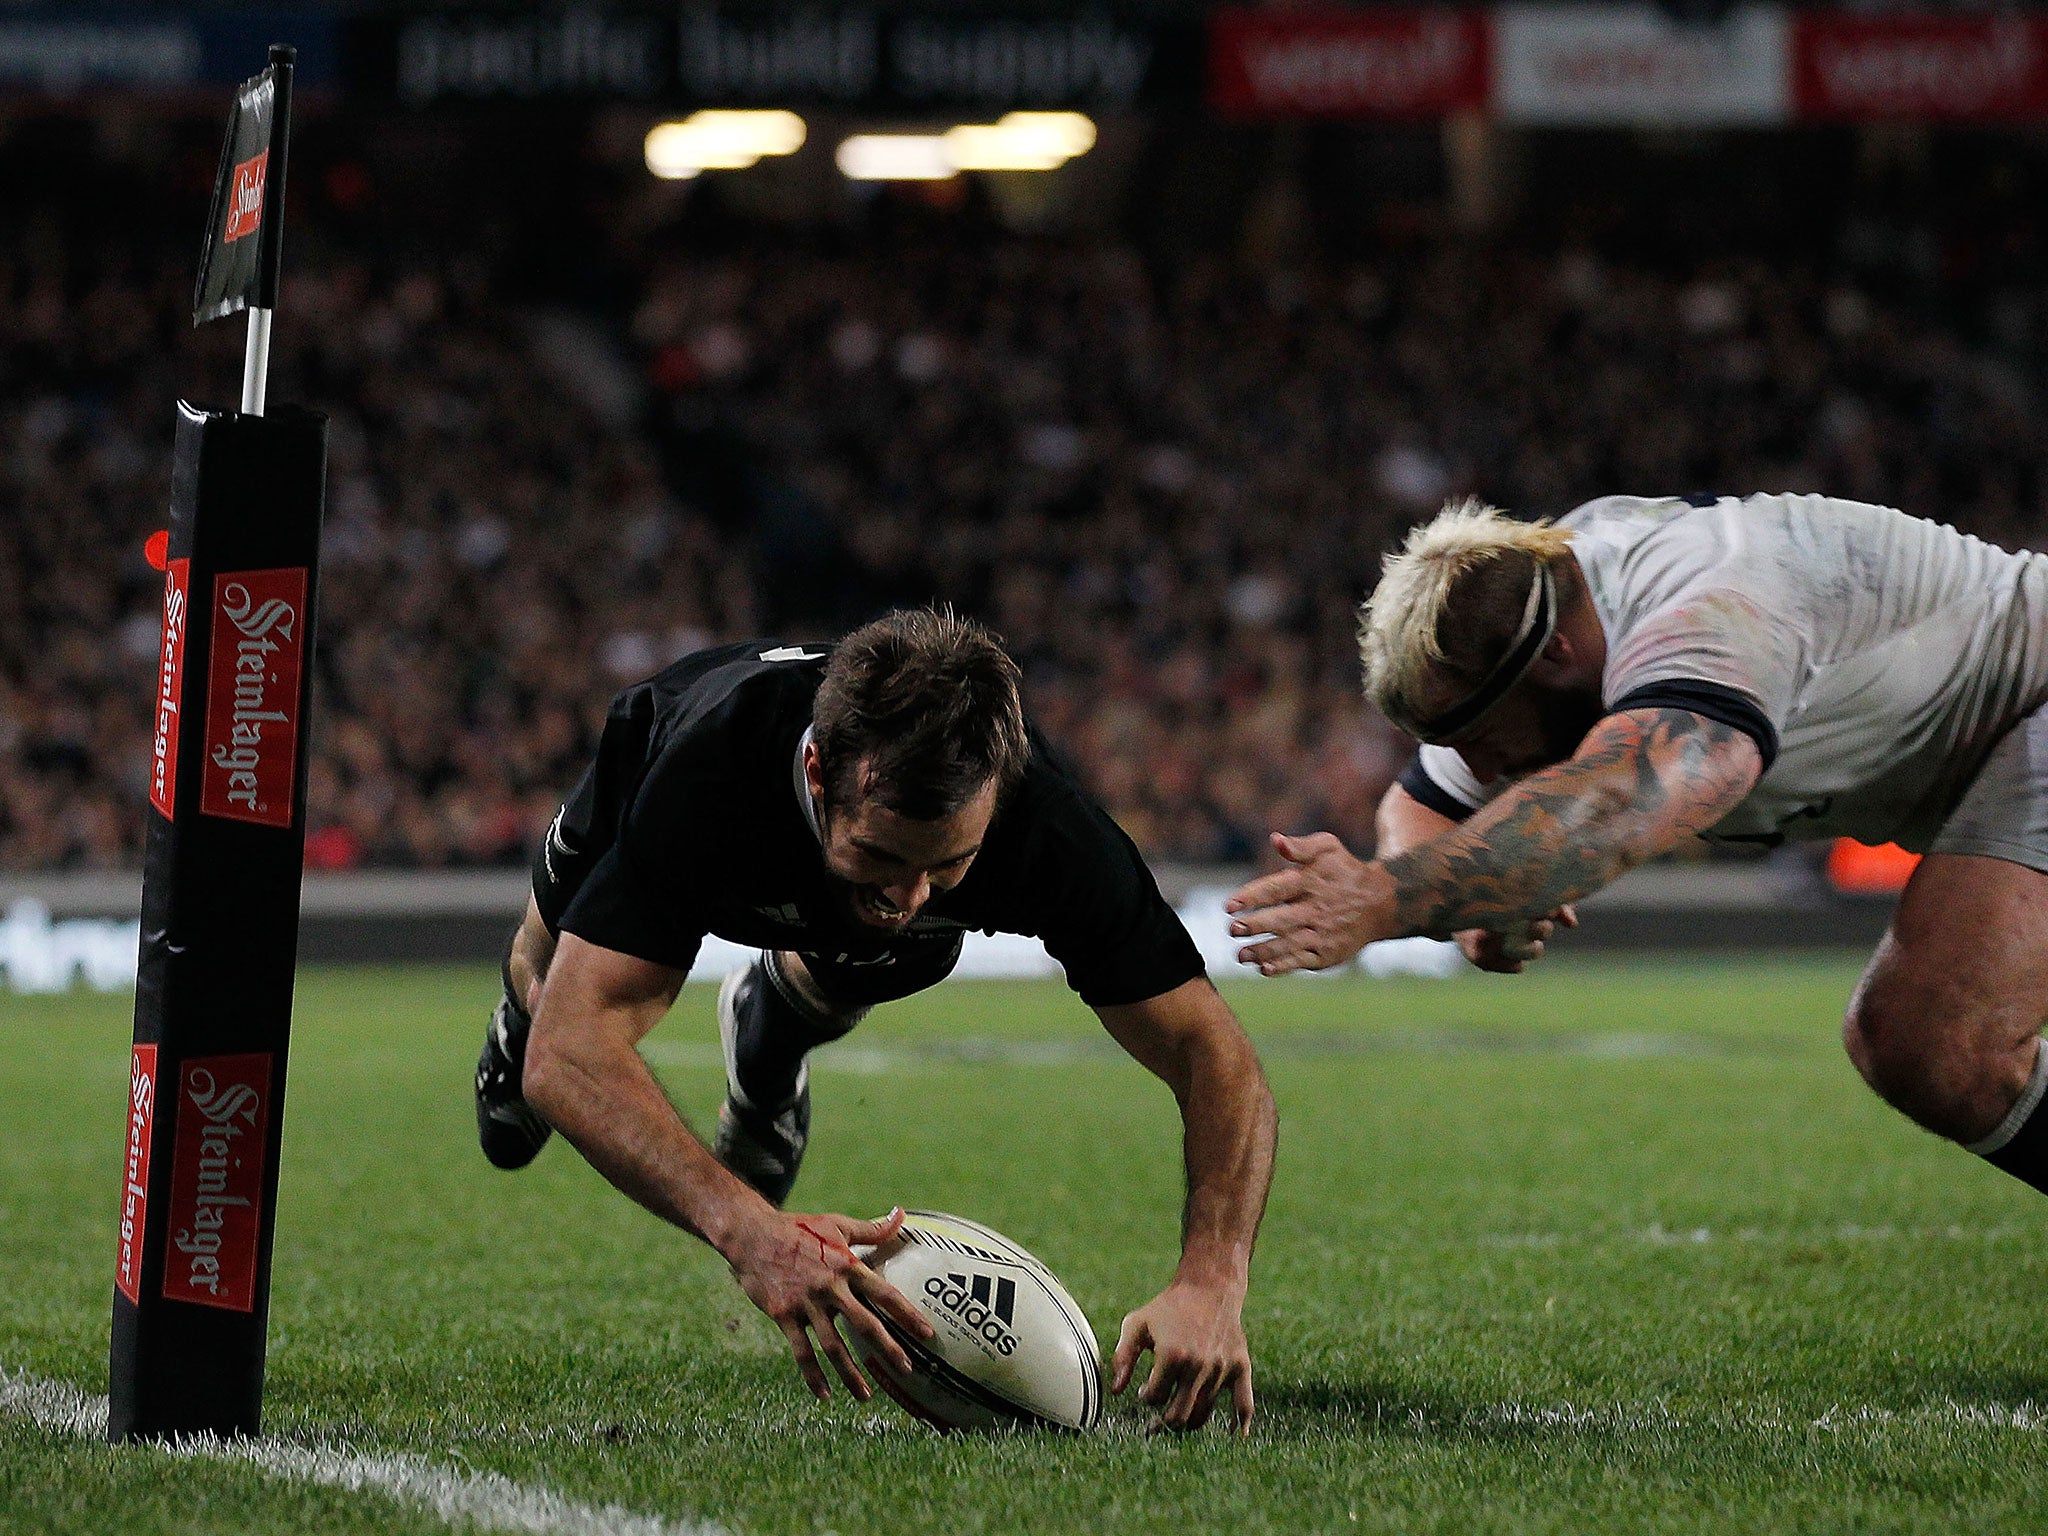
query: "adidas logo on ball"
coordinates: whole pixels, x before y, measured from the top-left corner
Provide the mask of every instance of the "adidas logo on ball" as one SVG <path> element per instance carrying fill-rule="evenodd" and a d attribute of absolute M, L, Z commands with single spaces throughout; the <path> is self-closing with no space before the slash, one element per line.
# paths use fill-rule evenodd
<path fill-rule="evenodd" d="M 1101 1417 L 1104 1386 L 1098 1345 L 1088 1320 L 1058 1280 L 1029 1252 L 982 1223 L 943 1213 L 911 1210 L 890 1242 L 857 1252 L 937 1327 L 934 1336 L 920 1339 L 885 1316 L 884 1325 L 913 1363 L 912 1373 L 902 1374 L 863 1336 L 854 1346 L 878 1386 L 913 1416 L 946 1431 L 979 1431 L 1031 1427 L 1088 1431 Z"/>
<path fill-rule="evenodd" d="M 1008 1357 L 1014 1353 L 1018 1342 L 1009 1325 L 1014 1322 L 1016 1286 L 1014 1279 L 949 1272 L 943 1276 L 931 1276 L 924 1284 L 925 1293 L 960 1319 L 1001 1355 Z"/>

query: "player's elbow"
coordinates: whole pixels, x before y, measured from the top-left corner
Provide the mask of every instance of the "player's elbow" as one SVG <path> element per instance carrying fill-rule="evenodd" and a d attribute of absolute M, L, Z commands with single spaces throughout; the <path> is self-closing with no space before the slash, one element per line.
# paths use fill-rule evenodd
<path fill-rule="evenodd" d="M 1717 811 L 1731 809 L 1750 794 L 1761 778 L 1766 767 L 1762 745 L 1754 737 L 1742 732 L 1733 732 L 1717 744 L 1714 780 L 1718 790 Z"/>
<path fill-rule="evenodd" d="M 1578 799 L 1577 816 L 1581 829 L 1590 833 L 1603 832 L 1642 819 L 1638 787 L 1631 776 L 1613 775 L 1602 778 L 1588 785 Z"/>

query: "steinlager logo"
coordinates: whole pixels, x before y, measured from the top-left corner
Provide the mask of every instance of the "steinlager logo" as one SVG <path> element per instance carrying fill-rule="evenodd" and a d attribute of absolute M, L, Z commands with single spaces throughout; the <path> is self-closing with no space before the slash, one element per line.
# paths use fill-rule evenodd
<path fill-rule="evenodd" d="M 177 750 L 189 601 L 188 590 L 189 559 L 180 558 L 167 561 L 151 769 L 150 800 L 167 819 L 175 815 Z"/>
<path fill-rule="evenodd" d="M 224 573 L 216 578 L 200 810 L 205 814 L 283 828 L 291 826 L 307 571 L 303 567 Z"/>
<path fill-rule="evenodd" d="M 269 1052 L 194 1059 L 185 1063 L 180 1074 L 163 1291 L 165 1298 L 243 1312 L 253 1310 L 272 1066 Z"/>
<path fill-rule="evenodd" d="M 138 1302 L 146 1218 L 150 1158 L 156 1086 L 158 1046 L 139 1042 L 132 1047 L 131 1094 L 125 1150 L 116 1278 L 117 1286 L 131 1303 Z"/>
<path fill-rule="evenodd" d="M 1010 1329 L 1014 1319 L 1016 1289 L 1015 1280 L 979 1274 L 950 1273 L 926 1279 L 924 1292 L 950 1312 L 1000 1355 L 1008 1358 L 1017 1346 L 1017 1337 Z"/>
<path fill-rule="evenodd" d="M 222 234 L 223 243 L 231 243 L 254 233 L 260 228 L 267 175 L 267 149 L 250 159 L 237 164 L 234 168 L 226 217 Z"/>

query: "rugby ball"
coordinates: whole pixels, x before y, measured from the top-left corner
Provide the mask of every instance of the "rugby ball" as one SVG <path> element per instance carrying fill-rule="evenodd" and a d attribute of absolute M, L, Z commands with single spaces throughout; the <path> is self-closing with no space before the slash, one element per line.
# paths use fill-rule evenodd
<path fill-rule="evenodd" d="M 909 1210 L 897 1237 L 861 1253 L 867 1264 L 922 1310 L 937 1330 L 930 1340 L 917 1340 L 887 1318 L 884 1325 L 913 1361 L 914 1373 L 902 1376 L 863 1338 L 856 1336 L 864 1363 L 884 1390 L 912 1415 L 946 1431 L 976 1431 L 1012 1427 L 1091 1429 L 1101 1416 L 1103 1393 L 1101 1360 L 1090 1322 L 1057 1279 L 1027 1251 L 986 1226 L 954 1215 Z"/>

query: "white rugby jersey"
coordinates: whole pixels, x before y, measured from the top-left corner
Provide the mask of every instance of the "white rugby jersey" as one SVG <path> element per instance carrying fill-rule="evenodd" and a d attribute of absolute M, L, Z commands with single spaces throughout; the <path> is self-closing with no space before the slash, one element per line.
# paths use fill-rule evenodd
<path fill-rule="evenodd" d="M 1610 711 L 1672 704 L 1735 725 L 1757 739 L 1766 767 L 1753 791 L 1706 835 L 1720 840 L 1849 837 L 1925 850 L 2000 734 L 2048 699 L 2048 555 L 2009 553 L 1947 527 L 1890 509 L 1813 495 L 1761 494 L 1712 500 L 1608 497 L 1584 504 L 1563 519 L 1608 642 L 1602 698 Z M 1461 817 L 1509 786 L 1506 779 L 1482 786 L 1453 747 L 1424 746 L 1402 783 L 1426 805 Z"/>

